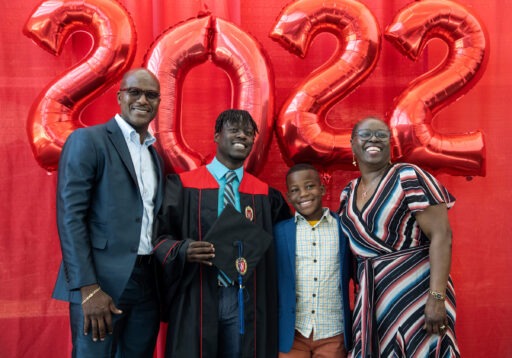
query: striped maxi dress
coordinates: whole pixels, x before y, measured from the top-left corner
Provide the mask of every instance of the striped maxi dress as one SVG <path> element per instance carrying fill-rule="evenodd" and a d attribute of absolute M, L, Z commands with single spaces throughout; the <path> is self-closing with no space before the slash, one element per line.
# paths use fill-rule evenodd
<path fill-rule="evenodd" d="M 351 249 L 357 259 L 357 273 L 359 288 L 355 304 L 353 326 L 354 348 L 350 353 L 350 357 L 460 357 L 454 330 L 455 318 L 455 295 L 451 278 L 448 282 L 445 301 L 449 323 L 444 335 L 430 335 L 423 329 L 425 304 L 428 296 L 430 270 L 429 259 L 429 240 L 420 229 L 414 217 L 414 212 L 421 211 L 429 206 L 445 202 L 449 209 L 454 205 L 455 199 L 432 175 L 412 164 L 396 163 L 389 168 L 380 181 L 373 195 L 360 212 L 356 205 L 356 192 L 361 178 L 353 179 L 341 193 L 340 214 L 344 233 L 349 238 Z"/>

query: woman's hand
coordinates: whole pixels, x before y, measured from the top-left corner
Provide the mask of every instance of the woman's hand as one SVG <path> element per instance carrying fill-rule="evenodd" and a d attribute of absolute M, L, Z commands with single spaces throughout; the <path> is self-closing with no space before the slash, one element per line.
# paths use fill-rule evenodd
<path fill-rule="evenodd" d="M 428 333 L 433 334 L 437 334 L 441 335 L 445 332 L 448 325 L 445 302 L 444 300 L 439 300 L 435 298 L 429 294 L 427 300 L 425 308 L 425 323 L 423 328 L 427 330 Z"/>

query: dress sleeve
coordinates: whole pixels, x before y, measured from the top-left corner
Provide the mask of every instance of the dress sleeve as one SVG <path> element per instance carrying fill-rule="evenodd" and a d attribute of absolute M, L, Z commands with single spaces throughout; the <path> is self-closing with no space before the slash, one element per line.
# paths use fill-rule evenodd
<path fill-rule="evenodd" d="M 446 204 L 448 209 L 452 207 L 455 203 L 455 199 L 441 183 L 429 173 L 415 165 L 405 164 L 399 170 L 400 182 L 405 195 L 407 205 L 412 212 L 421 211 L 429 206 L 444 203 Z"/>

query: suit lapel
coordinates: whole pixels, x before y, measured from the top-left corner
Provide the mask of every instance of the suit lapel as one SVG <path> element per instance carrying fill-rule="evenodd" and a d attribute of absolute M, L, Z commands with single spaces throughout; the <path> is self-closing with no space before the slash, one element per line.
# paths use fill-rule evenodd
<path fill-rule="evenodd" d="M 118 153 L 123 163 L 127 169 L 138 190 L 138 184 L 135 171 L 127 145 L 124 137 L 121 130 L 114 119 L 111 119 L 106 125 L 109 137 L 114 147 Z"/>
<path fill-rule="evenodd" d="M 152 156 L 153 161 L 155 164 L 156 169 L 157 173 L 157 193 L 155 203 L 155 214 L 157 214 L 163 199 L 163 193 L 164 181 L 162 165 L 160 158 L 155 149 L 152 145 L 150 147 L 149 145 L 149 150 Z"/>

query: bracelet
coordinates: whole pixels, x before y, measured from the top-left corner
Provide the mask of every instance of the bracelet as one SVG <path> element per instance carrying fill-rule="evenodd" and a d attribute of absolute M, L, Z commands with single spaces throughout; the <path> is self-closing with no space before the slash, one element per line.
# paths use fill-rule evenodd
<path fill-rule="evenodd" d="M 84 304 L 89 300 L 99 291 L 100 291 L 101 288 L 99 287 L 97 288 L 93 291 L 84 299 L 83 300 L 81 304 L 83 305 Z"/>
<path fill-rule="evenodd" d="M 447 296 L 440 293 L 441 292 L 434 291 L 430 289 L 428 290 L 429 294 L 433 296 L 436 300 L 443 301 L 444 301 L 446 297 Z"/>

